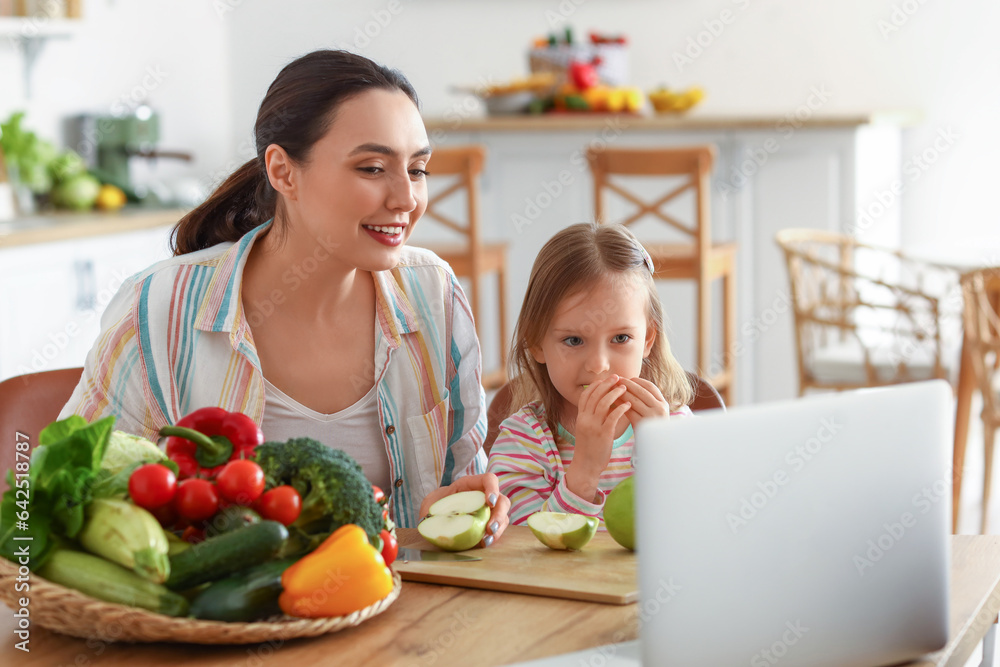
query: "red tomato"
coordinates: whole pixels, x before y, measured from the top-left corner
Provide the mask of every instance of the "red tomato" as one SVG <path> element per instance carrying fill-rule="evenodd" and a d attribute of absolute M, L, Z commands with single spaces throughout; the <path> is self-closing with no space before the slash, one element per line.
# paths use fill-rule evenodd
<path fill-rule="evenodd" d="M 383 530 L 379 533 L 383 544 L 381 554 L 386 565 L 390 565 L 396 558 L 398 551 L 398 543 L 396 538 L 389 530 Z"/>
<path fill-rule="evenodd" d="M 174 527 L 178 519 L 178 514 L 172 502 L 157 508 L 149 510 L 158 521 L 163 528 L 168 529 Z"/>
<path fill-rule="evenodd" d="M 258 499 L 264 491 L 265 485 L 265 476 L 259 465 L 253 461 L 245 459 L 241 460 L 233 460 L 224 465 L 215 480 L 219 494 L 225 500 L 235 504 L 248 506 Z"/>
<path fill-rule="evenodd" d="M 213 516 L 219 510 L 219 499 L 214 485 L 206 479 L 190 478 L 181 482 L 178 486 L 174 504 L 180 516 L 192 522 L 207 519 Z"/>
<path fill-rule="evenodd" d="M 182 540 L 191 544 L 196 544 L 205 540 L 205 530 L 194 526 L 187 526 L 181 536 Z"/>
<path fill-rule="evenodd" d="M 385 498 L 384 493 L 379 486 L 374 485 L 372 486 L 374 498 L 377 503 L 382 504 Z"/>
<path fill-rule="evenodd" d="M 272 489 L 263 494 L 253 506 L 263 519 L 273 520 L 288 526 L 298 518 L 301 510 L 301 497 L 293 486 L 283 485 Z"/>
<path fill-rule="evenodd" d="M 129 477 L 128 487 L 129 495 L 135 504 L 145 509 L 150 510 L 162 507 L 168 504 L 173 498 L 177 488 L 176 476 L 168 467 L 159 464 L 152 463 L 139 466 Z"/>

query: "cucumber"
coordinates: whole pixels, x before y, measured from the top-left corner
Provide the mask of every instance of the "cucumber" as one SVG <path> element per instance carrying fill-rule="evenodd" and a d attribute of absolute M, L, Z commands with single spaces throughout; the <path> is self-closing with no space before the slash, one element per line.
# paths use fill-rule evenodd
<path fill-rule="evenodd" d="M 46 561 L 37 574 L 54 583 L 77 590 L 90 596 L 104 601 L 138 607 L 169 616 L 185 616 L 188 612 L 188 600 L 161 585 L 150 581 L 128 569 L 105 559 L 85 552 L 57 549 Z"/>
<path fill-rule="evenodd" d="M 287 528 L 275 521 L 265 520 L 259 523 L 239 528 L 207 539 L 182 552 L 170 557 L 170 576 L 166 583 L 167 587 L 173 590 L 183 590 L 207 582 L 216 580 L 272 559 L 282 547 L 288 536 Z"/>
<path fill-rule="evenodd" d="M 256 524 L 261 521 L 260 515 L 252 509 L 247 507 L 233 505 L 220 510 L 208 523 L 205 530 L 206 537 L 211 537 L 229 532 L 244 526 Z"/>
<path fill-rule="evenodd" d="M 211 584 L 192 600 L 190 610 L 192 616 L 199 619 L 232 622 L 252 622 L 282 613 L 277 601 L 282 591 L 281 578 L 283 573 L 296 559 L 290 558 L 278 560 L 269 561 Z"/>

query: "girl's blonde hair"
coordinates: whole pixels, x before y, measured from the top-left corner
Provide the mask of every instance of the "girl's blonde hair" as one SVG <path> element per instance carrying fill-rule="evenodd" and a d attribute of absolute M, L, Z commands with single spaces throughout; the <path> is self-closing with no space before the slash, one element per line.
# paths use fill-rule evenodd
<path fill-rule="evenodd" d="M 640 376 L 658 386 L 673 410 L 692 401 L 693 393 L 686 373 L 672 355 L 664 330 L 663 309 L 655 285 L 647 253 L 632 232 L 620 224 L 579 223 L 561 230 L 544 245 L 535 260 L 514 334 L 511 354 L 512 380 L 512 405 L 516 409 L 538 399 L 545 405 L 548 424 L 554 431 L 560 398 L 548 375 L 545 365 L 534 360 L 530 349 L 540 345 L 559 305 L 565 298 L 590 288 L 600 280 L 610 278 L 631 279 L 645 287 L 648 295 L 647 322 L 655 328 L 655 339 L 649 356 L 643 360 Z"/>

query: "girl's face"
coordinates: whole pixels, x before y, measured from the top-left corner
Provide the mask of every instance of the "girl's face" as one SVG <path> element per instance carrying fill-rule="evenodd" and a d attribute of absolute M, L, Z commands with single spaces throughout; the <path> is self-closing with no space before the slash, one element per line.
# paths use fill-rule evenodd
<path fill-rule="evenodd" d="M 414 225 L 426 209 L 427 197 L 425 168 L 430 156 L 430 146 L 421 116 L 412 101 L 403 92 L 375 89 L 356 95 L 338 107 L 329 130 L 313 147 L 306 165 L 289 164 L 287 170 L 290 188 L 282 193 L 289 217 L 289 239 L 301 241 L 309 250 L 320 246 L 345 265 L 367 271 L 388 270 L 396 265 L 403 245 L 412 233 Z"/>
<path fill-rule="evenodd" d="M 647 319 L 648 295 L 646 288 L 634 280 L 627 277 L 623 279 L 603 279 L 591 288 L 567 296 L 558 305 L 548 328 L 539 344 L 530 351 L 534 359 L 545 366 L 552 384 L 567 404 L 575 408 L 585 387 L 610 373 L 630 379 L 640 375 L 643 360 L 651 351 L 656 335 L 655 329 Z"/>

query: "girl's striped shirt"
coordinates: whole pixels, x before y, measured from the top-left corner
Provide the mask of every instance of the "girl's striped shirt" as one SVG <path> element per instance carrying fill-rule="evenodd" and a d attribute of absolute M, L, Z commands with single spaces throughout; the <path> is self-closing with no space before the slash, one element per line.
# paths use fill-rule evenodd
<path fill-rule="evenodd" d="M 634 468 L 633 454 L 635 441 L 631 426 L 614 443 L 611 458 L 599 481 L 596 502 L 579 497 L 566 486 L 565 471 L 573 459 L 575 448 L 573 436 L 560 427 L 559 433 L 553 434 L 546 421 L 545 408 L 541 402 L 532 402 L 502 422 L 499 434 L 490 451 L 488 471 L 497 475 L 501 492 L 511 501 L 510 520 L 511 524 L 524 524 L 529 516 L 538 511 L 546 511 L 583 514 L 599 518 L 603 529 L 603 509 L 606 496 L 619 483 L 633 474 Z M 686 416 L 691 414 L 690 408 L 685 406 L 670 416 Z"/>

